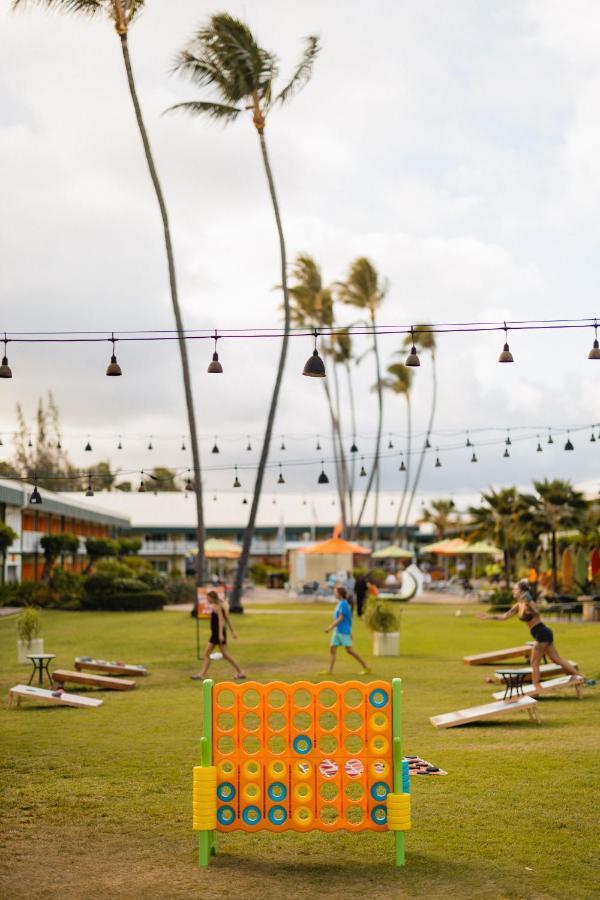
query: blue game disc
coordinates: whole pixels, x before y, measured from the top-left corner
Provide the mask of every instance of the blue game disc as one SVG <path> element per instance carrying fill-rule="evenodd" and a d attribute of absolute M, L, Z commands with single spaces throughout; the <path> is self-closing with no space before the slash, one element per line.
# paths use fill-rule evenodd
<path fill-rule="evenodd" d="M 274 802 L 279 802 L 285 799 L 287 795 L 287 788 L 283 783 L 279 782 L 273 782 L 269 787 L 267 792 L 270 800 Z"/>
<path fill-rule="evenodd" d="M 221 801 L 228 802 L 232 800 L 235 796 L 236 792 L 234 785 L 228 782 L 223 782 L 218 786 L 217 791 L 217 796 Z"/>
<path fill-rule="evenodd" d="M 385 800 L 390 790 L 389 786 L 384 782 L 379 781 L 373 784 L 371 788 L 371 795 L 373 799 L 378 801 Z"/>
<path fill-rule="evenodd" d="M 378 805 L 373 808 L 371 812 L 371 817 L 375 824 L 379 825 L 383 825 L 387 823 L 387 810 L 386 806 Z"/>
<path fill-rule="evenodd" d="M 312 741 L 308 736 L 304 735 L 297 735 L 293 742 L 293 749 L 298 753 L 302 755 L 309 753 L 312 748 Z"/>
<path fill-rule="evenodd" d="M 369 699 L 372 706 L 379 709 L 384 707 L 388 702 L 389 698 L 388 693 L 384 690 L 380 688 L 377 688 L 370 692 Z"/>
<path fill-rule="evenodd" d="M 287 810 L 282 806 L 278 805 L 271 808 L 268 813 L 268 817 L 270 822 L 275 825 L 282 825 L 287 818 Z"/>
<path fill-rule="evenodd" d="M 217 811 L 217 819 L 220 824 L 224 825 L 228 825 L 232 824 L 235 819 L 235 810 L 230 806 L 221 806 Z"/>
<path fill-rule="evenodd" d="M 262 817 L 260 809 L 257 806 L 251 805 L 244 808 L 242 812 L 242 818 L 244 822 L 248 825 L 255 825 L 259 823 Z"/>

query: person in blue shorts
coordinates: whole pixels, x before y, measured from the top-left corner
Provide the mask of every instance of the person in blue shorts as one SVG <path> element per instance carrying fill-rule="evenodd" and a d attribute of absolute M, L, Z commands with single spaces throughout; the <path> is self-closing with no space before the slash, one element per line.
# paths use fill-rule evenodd
<path fill-rule="evenodd" d="M 362 668 L 359 674 L 364 675 L 371 673 L 367 663 L 352 647 L 352 608 L 347 596 L 347 590 L 343 587 L 336 587 L 336 594 L 338 601 L 334 613 L 334 622 L 325 629 L 325 633 L 333 632 L 330 645 L 330 659 L 329 668 L 325 674 L 332 674 L 336 660 L 337 648 L 344 647 L 347 652 L 359 662 Z"/>

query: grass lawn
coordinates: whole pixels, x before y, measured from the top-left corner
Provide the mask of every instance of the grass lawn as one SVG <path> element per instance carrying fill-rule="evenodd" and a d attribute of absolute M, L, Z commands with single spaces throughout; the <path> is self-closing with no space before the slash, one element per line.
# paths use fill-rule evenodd
<path fill-rule="evenodd" d="M 187 677 L 195 670 L 194 624 L 187 614 L 176 612 L 130 614 L 43 612 L 41 625 L 47 651 L 57 653 L 56 667 L 71 668 L 74 655 L 85 654 L 146 663 L 152 673 L 133 692 L 93 693 L 106 701 L 97 711 L 35 706 L 25 700 L 19 710 L 0 709 L 0 748 L 2 811 L 0 893 L 3 898 L 86 898 L 341 897 L 396 898 L 406 897 L 583 898 L 599 897 L 598 818 L 600 688 L 589 687 L 580 703 L 572 691 L 540 701 L 541 728 L 521 714 L 478 725 L 438 732 L 430 724 L 428 716 L 486 702 L 494 688 L 484 680 L 494 669 L 463 666 L 462 655 L 522 643 L 527 636 L 523 624 L 479 621 L 472 606 L 458 618 L 453 606 L 412 606 L 403 609 L 401 658 L 374 660 L 375 677 L 403 676 L 405 752 L 420 755 L 449 771 L 449 777 L 413 777 L 413 830 L 407 837 L 407 867 L 395 870 L 392 834 L 247 834 L 239 832 L 221 836 L 219 852 L 208 871 L 196 868 L 196 838 L 191 829 L 191 768 L 196 763 L 202 717 L 200 684 Z M 331 607 L 314 607 L 281 615 L 249 614 L 238 619 L 239 642 L 231 644 L 249 676 L 259 681 L 310 679 L 324 666 Z M 577 662 L 588 677 L 599 675 L 598 624 L 556 623 L 558 651 Z M 28 671 L 16 665 L 15 620 L 0 619 L 0 685 L 4 699 L 9 686 L 28 678 Z M 370 656 L 370 638 L 361 622 L 354 627 L 357 650 Z M 345 654 L 339 658 L 337 680 L 354 677 L 358 667 Z M 210 672 L 215 679 L 229 680 L 230 669 L 221 661 Z"/>

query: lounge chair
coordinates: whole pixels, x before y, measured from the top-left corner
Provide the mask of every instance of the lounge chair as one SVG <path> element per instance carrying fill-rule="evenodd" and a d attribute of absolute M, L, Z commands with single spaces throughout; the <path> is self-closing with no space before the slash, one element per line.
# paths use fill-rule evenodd
<path fill-rule="evenodd" d="M 13 706 L 13 702 L 15 698 L 19 707 L 22 698 L 42 700 L 51 703 L 65 706 L 91 708 L 97 707 L 102 705 L 103 701 L 99 699 L 90 698 L 59 691 L 54 691 L 42 688 L 19 684 L 9 690 L 9 699 L 8 704 L 9 708 Z"/>
<path fill-rule="evenodd" d="M 528 661 L 531 654 L 533 644 L 525 644 L 514 647 L 467 656 L 463 660 L 465 664 L 474 666 L 491 664 L 515 657 L 524 657 Z"/>
<path fill-rule="evenodd" d="M 555 690 L 559 690 L 568 687 L 574 688 L 578 699 L 582 699 L 582 689 L 585 685 L 585 681 L 582 678 L 581 681 L 572 681 L 571 676 L 567 675 L 547 680 L 541 683 L 541 690 L 536 693 L 532 685 L 524 685 L 522 691 L 522 695 L 512 695 L 515 696 L 533 696 L 540 697 Z M 494 699 L 501 699 L 504 695 L 504 691 L 498 691 L 493 694 Z"/>
<path fill-rule="evenodd" d="M 92 657 L 76 657 L 74 665 L 77 671 L 84 671 L 82 670 L 101 672 L 114 675 L 145 676 L 148 672 L 145 666 L 124 664 L 120 662 L 91 658 Z"/>
<path fill-rule="evenodd" d="M 66 682 L 70 682 L 91 687 L 118 690 L 130 690 L 136 688 L 136 682 L 130 679 L 110 677 L 97 674 L 58 669 L 52 672 L 52 681 L 62 685 Z"/>
<path fill-rule="evenodd" d="M 525 696 L 519 696 L 505 701 L 501 700 L 436 716 L 430 718 L 431 723 L 438 728 L 450 728 L 478 721 L 487 718 L 523 710 L 527 710 L 530 718 L 539 724 L 539 719 L 537 713 L 537 702 L 533 697 Z"/>

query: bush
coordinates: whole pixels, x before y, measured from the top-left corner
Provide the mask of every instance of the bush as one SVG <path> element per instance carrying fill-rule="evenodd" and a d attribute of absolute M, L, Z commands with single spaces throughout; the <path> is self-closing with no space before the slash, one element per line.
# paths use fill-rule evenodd
<path fill-rule="evenodd" d="M 367 574 L 367 580 L 375 585 L 379 587 L 383 584 L 387 576 L 387 572 L 383 569 L 379 568 L 372 568 Z"/>
<path fill-rule="evenodd" d="M 38 636 L 40 624 L 39 619 L 39 613 L 34 607 L 26 606 L 22 611 L 17 618 L 17 632 L 20 640 L 26 644 L 30 644 L 31 640 Z"/>
<path fill-rule="evenodd" d="M 492 592 L 487 599 L 493 612 L 505 612 L 513 606 L 515 601 L 511 591 L 504 588 L 499 588 Z"/>
<path fill-rule="evenodd" d="M 50 595 L 50 585 L 40 582 L 9 583 L 0 588 L 0 604 L 6 606 L 15 606 L 19 607 L 32 606 L 42 607 L 47 605 Z"/>
<path fill-rule="evenodd" d="M 193 579 L 178 578 L 169 580 L 166 585 L 165 590 L 167 597 L 167 602 L 171 604 L 177 604 L 194 603 L 196 596 L 196 585 Z"/>
<path fill-rule="evenodd" d="M 267 565 L 260 563 L 255 563 L 249 566 L 249 575 L 252 582 L 257 585 L 265 585 L 267 581 L 267 576 L 269 572 L 269 568 Z"/>
<path fill-rule="evenodd" d="M 48 607 L 70 610 L 76 610 L 81 608 L 81 602 L 83 597 L 85 578 L 75 572 L 59 569 L 52 574 L 49 584 L 49 595 L 45 605 Z"/>
<path fill-rule="evenodd" d="M 398 631 L 399 627 L 400 618 L 399 614 L 394 613 L 388 604 L 384 601 L 374 598 L 368 601 L 365 616 L 365 621 L 368 628 L 373 632 L 386 633 Z"/>
<path fill-rule="evenodd" d="M 94 610 L 119 611 L 145 611 L 162 609 L 167 597 L 164 592 L 143 590 L 134 592 L 118 590 L 112 593 L 88 595 L 84 598 L 85 609 Z"/>

